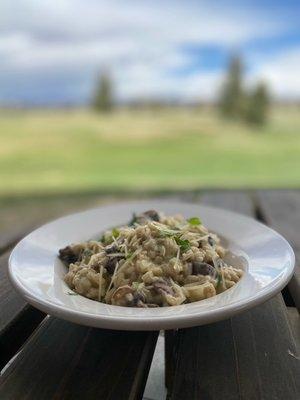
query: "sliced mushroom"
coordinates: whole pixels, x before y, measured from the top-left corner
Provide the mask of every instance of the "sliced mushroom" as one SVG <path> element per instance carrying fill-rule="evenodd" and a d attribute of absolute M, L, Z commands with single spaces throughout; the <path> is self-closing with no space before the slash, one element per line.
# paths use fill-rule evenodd
<path fill-rule="evenodd" d="M 192 264 L 192 274 L 195 275 L 207 275 L 214 276 L 216 272 L 215 268 L 209 264 L 204 262 L 202 262 L 194 261 Z"/>
<path fill-rule="evenodd" d="M 133 299 L 132 304 L 129 305 L 137 307 L 146 308 L 147 306 L 146 301 L 146 297 L 142 292 L 138 291 L 136 291 L 133 295 Z"/>
<path fill-rule="evenodd" d="M 155 210 L 149 210 L 143 213 L 143 214 L 149 218 L 150 219 L 154 221 L 159 222 L 160 220 L 160 218 L 158 212 Z"/>
<path fill-rule="evenodd" d="M 155 210 L 149 210 L 135 216 L 134 222 L 141 225 L 146 223 L 149 221 L 154 221 L 159 222 L 160 220 L 160 218 L 158 212 Z"/>
<path fill-rule="evenodd" d="M 160 294 L 168 294 L 174 296 L 174 291 L 172 287 L 164 280 L 162 279 L 156 280 L 158 281 L 153 282 L 152 286 L 155 291 Z"/>
<path fill-rule="evenodd" d="M 80 260 L 81 259 L 82 251 L 83 250 L 82 247 L 76 246 L 66 246 L 66 247 L 59 250 L 59 258 L 63 261 L 65 265 L 69 266 L 69 264 L 74 263 Z"/>
<path fill-rule="evenodd" d="M 118 252 L 118 246 L 114 243 L 112 244 L 111 244 L 105 247 L 105 250 L 106 254 L 110 254 Z"/>
<path fill-rule="evenodd" d="M 117 256 L 108 257 L 107 261 L 105 265 L 105 269 L 106 268 L 108 273 L 112 275 L 113 274 L 118 262 L 126 257 L 123 255 L 115 255 Z"/>

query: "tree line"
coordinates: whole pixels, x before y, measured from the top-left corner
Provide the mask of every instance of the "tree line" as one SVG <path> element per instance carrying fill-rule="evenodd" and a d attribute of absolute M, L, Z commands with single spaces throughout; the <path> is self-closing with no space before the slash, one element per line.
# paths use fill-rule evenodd
<path fill-rule="evenodd" d="M 226 80 L 221 91 L 220 99 L 218 104 L 222 115 L 227 118 L 240 119 L 252 124 L 262 124 L 266 122 L 270 99 L 268 89 L 265 83 L 261 82 L 258 83 L 251 89 L 246 90 L 243 83 L 243 67 L 241 58 L 237 56 L 233 56 L 229 63 Z"/>
<path fill-rule="evenodd" d="M 243 81 L 243 64 L 241 58 L 236 55 L 230 59 L 225 80 L 221 90 L 218 103 L 218 107 L 222 116 L 226 118 L 238 119 L 248 123 L 260 125 L 265 123 L 267 118 L 269 105 L 269 93 L 266 84 L 260 82 L 251 89 L 246 90 Z M 113 83 L 110 75 L 108 71 L 103 71 L 97 84 L 93 100 L 93 107 L 100 112 L 108 112 L 112 110 L 114 105 Z"/>

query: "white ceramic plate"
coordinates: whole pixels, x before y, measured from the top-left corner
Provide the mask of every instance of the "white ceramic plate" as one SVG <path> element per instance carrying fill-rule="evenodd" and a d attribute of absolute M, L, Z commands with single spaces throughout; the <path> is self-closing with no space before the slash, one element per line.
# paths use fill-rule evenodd
<path fill-rule="evenodd" d="M 293 250 L 285 239 L 276 232 L 252 219 L 241 215 L 220 209 L 185 203 L 174 203 L 167 201 L 156 200 L 117 204 L 94 209 L 64 217 L 41 227 L 24 238 L 14 249 L 9 260 L 9 275 L 13 285 L 30 304 L 47 313 L 77 323 L 95 327 L 131 330 L 152 330 L 188 327 L 209 323 L 226 318 L 263 302 L 272 297 L 284 287 L 292 276 L 295 261 Z M 113 306 L 97 302 L 78 295 L 74 296 L 69 295 L 70 290 L 63 280 L 66 268 L 57 257 L 58 250 L 68 244 L 83 241 L 95 237 L 108 228 L 126 223 L 130 220 L 133 212 L 140 212 L 149 209 L 156 209 L 170 215 L 180 213 L 187 217 L 198 216 L 209 229 L 219 234 L 224 238 L 225 244 L 236 256 L 231 262 L 242 267 L 246 272 L 238 284 L 220 295 L 198 302 L 178 306 L 159 308 L 136 308 Z"/>

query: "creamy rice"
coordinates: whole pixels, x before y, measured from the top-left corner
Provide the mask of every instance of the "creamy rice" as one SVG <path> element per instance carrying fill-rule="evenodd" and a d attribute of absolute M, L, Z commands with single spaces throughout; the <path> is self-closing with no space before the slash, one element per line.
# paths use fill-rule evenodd
<path fill-rule="evenodd" d="M 137 216 L 127 225 L 107 231 L 100 240 L 93 240 L 68 246 L 60 250 L 59 256 L 69 269 L 64 280 L 74 292 L 94 300 L 114 305 L 136 307 L 147 307 L 172 306 L 202 300 L 216 295 L 228 289 L 237 283 L 242 276 L 243 271 L 225 263 L 224 258 L 226 251 L 221 245 L 217 235 L 208 231 L 199 218 L 195 217 L 185 220 L 181 215 L 166 216 L 153 210 L 149 210 Z"/>

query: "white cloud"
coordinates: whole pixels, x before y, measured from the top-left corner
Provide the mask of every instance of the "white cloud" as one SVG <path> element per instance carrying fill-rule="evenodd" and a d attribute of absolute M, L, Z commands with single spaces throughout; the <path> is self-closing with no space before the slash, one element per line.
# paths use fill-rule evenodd
<path fill-rule="evenodd" d="M 180 98 L 181 100 L 186 102 L 203 100 L 207 101 L 211 101 L 215 100 L 220 87 L 223 76 L 222 72 L 200 72 L 190 75 L 178 77 L 172 76 L 162 76 L 158 73 L 154 74 L 152 70 L 145 68 L 126 75 L 125 79 L 121 78 L 118 83 L 120 97 L 126 99 L 127 97 L 134 98 L 155 98 L 160 97 L 170 99 Z M 137 75 L 139 84 L 136 84 Z"/>
<path fill-rule="evenodd" d="M 24 31 L 30 34 L 51 38 L 57 37 L 68 39 L 77 39 L 118 35 L 126 35 L 137 38 L 141 35 L 145 38 L 149 35 L 154 38 L 172 43 L 178 43 L 186 40 L 200 42 L 235 44 L 251 38 L 271 35 L 285 28 L 280 18 L 269 18 L 265 15 L 260 15 L 252 10 L 246 12 L 239 6 L 231 7 L 219 1 L 215 6 L 212 2 L 202 2 L 198 4 L 194 2 L 165 1 L 161 2 L 149 1 L 128 1 L 120 0 L 102 1 L 62 0 L 55 2 L 48 0 L 19 0 L 17 7 L 12 0 L 2 0 L 0 7 L 0 25 L 2 31 Z"/>
<path fill-rule="evenodd" d="M 299 72 L 300 60 L 300 47 L 297 47 L 290 50 L 287 50 L 276 55 L 258 67 L 250 74 L 249 79 L 250 83 L 254 81 L 261 80 L 269 84 L 270 87 L 275 98 L 291 100 L 299 100 L 300 96 L 300 76 Z"/>
<path fill-rule="evenodd" d="M 211 2 L 155 1 L 133 1 L 61 0 L 57 3 L 50 0 L 19 0 L 17 6 L 12 0 L 2 0 L 0 7 L 0 80 L 6 89 L 2 92 L 2 96 L 7 96 L 7 92 L 26 98 L 26 91 L 31 91 L 29 97 L 38 92 L 40 97 L 47 96 L 55 79 L 59 82 L 62 95 L 64 90 L 76 97 L 76 101 L 88 98 L 96 73 L 102 67 L 109 66 L 117 83 L 117 93 L 120 98 L 126 98 L 134 96 L 179 96 L 185 99 L 192 99 L 196 97 L 212 99 L 215 88 L 219 85 L 222 73 L 202 71 L 184 76 L 172 73 L 173 70 L 187 67 L 191 61 L 191 55 L 181 50 L 185 44 L 208 45 L 217 45 L 229 50 L 240 46 L 249 40 L 269 37 L 289 29 L 280 17 L 250 10 L 245 11 L 238 5 L 231 7 L 220 1 L 215 4 Z M 273 68 L 273 80 L 278 81 L 279 71 Z"/>
<path fill-rule="evenodd" d="M 300 58 L 300 46 L 280 52 L 272 56 L 269 56 L 267 61 L 263 61 L 260 56 L 260 64 L 249 73 L 247 77 L 247 83 L 250 88 L 256 81 L 262 81 L 267 83 L 271 90 L 272 95 L 277 99 L 282 100 L 300 100 L 300 76 L 299 72 Z"/>

